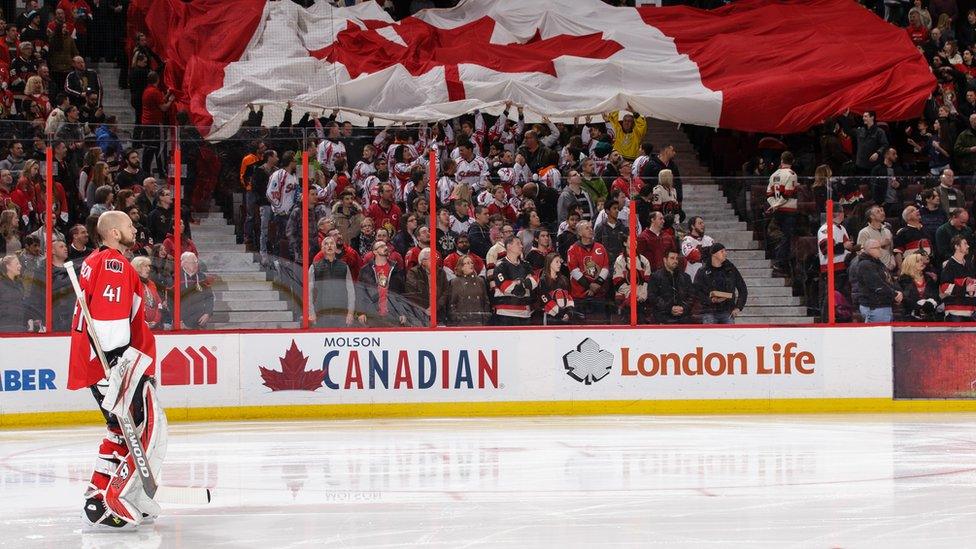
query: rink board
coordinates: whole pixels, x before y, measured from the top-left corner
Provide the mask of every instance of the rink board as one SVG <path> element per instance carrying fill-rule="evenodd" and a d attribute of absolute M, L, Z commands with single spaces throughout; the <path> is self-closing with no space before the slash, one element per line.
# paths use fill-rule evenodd
<path fill-rule="evenodd" d="M 892 401 L 892 331 L 885 327 L 805 328 L 741 328 L 721 329 L 597 329 L 377 332 L 305 332 L 162 334 L 157 337 L 160 396 L 172 420 L 319 417 L 474 416 L 558 414 L 664 414 L 931 410 L 930 403 Z M 68 340 L 62 337 L 1 338 L 0 425 L 83 423 L 100 420 L 88 391 L 66 391 Z M 973 409 L 951 402 L 939 409 Z"/>

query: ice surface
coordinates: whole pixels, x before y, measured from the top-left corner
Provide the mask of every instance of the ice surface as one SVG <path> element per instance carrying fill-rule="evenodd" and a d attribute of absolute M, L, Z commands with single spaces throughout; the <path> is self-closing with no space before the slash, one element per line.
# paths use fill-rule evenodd
<path fill-rule="evenodd" d="M 81 500 L 102 430 L 94 428 L 0 431 L 0 547 L 210 548 L 215 547 L 646 547 L 656 543 L 670 546 L 819 547 L 973 547 L 976 543 L 976 414 L 890 415 L 663 417 L 563 417 L 522 419 L 402 420 L 172 424 L 169 449 L 163 484 L 212 487 L 215 500 L 207 507 L 167 507 L 157 522 L 134 533 L 85 533 L 80 518 Z"/>

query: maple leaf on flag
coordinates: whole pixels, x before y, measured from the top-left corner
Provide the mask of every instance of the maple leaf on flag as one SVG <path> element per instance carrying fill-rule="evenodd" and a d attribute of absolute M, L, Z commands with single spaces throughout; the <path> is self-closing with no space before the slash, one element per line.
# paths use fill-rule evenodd
<path fill-rule="evenodd" d="M 441 29 L 413 16 L 396 23 L 373 20 L 363 20 L 364 28 L 351 21 L 338 33 L 334 42 L 326 47 L 309 51 L 309 56 L 344 65 L 352 79 L 364 74 L 372 74 L 400 64 L 413 76 L 420 76 L 438 67 L 444 68 L 449 100 L 454 101 L 465 99 L 464 86 L 459 73 L 459 64 L 479 65 L 498 72 L 513 73 L 537 72 L 557 76 L 554 60 L 562 56 L 572 56 L 596 59 L 606 59 L 624 48 L 616 41 L 603 39 L 603 33 L 593 33 L 581 36 L 562 34 L 543 39 L 539 31 L 526 43 L 504 44 L 490 43 L 496 21 L 486 16 L 454 29 Z M 394 42 L 378 32 L 389 26 L 401 39 L 403 44 Z"/>
<path fill-rule="evenodd" d="M 588 385 L 601 380 L 611 372 L 613 359 L 613 355 L 609 352 L 601 349 L 599 344 L 587 337 L 575 349 L 564 355 L 563 359 L 565 368 L 569 376 Z"/>
<path fill-rule="evenodd" d="M 303 355 L 293 338 L 290 348 L 286 351 L 284 356 L 279 358 L 281 368 L 280 372 L 259 365 L 261 376 L 264 380 L 263 384 L 273 391 L 290 390 L 299 390 L 314 391 L 322 386 L 324 378 L 324 369 L 306 371 L 308 357 Z"/>

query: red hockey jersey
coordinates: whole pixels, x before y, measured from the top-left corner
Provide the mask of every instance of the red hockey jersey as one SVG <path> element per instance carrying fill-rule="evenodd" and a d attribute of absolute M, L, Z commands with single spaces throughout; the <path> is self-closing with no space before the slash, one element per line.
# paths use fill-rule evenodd
<path fill-rule="evenodd" d="M 79 281 L 94 324 L 94 330 L 105 353 L 127 346 L 131 346 L 153 358 L 153 362 L 146 375 L 154 375 L 156 350 L 154 337 L 145 320 L 145 310 L 143 306 L 143 284 L 127 259 L 117 250 L 104 247 L 89 255 L 83 262 Z M 104 378 L 104 370 L 91 344 L 80 308 L 76 303 L 72 324 L 68 388 L 73 390 L 88 387 Z"/>
<path fill-rule="evenodd" d="M 574 299 L 579 299 L 587 297 L 586 293 L 590 284 L 595 282 L 601 285 L 610 278 L 609 258 L 603 245 L 595 242 L 586 247 L 578 241 L 569 248 L 567 255 L 567 266 L 570 271 L 571 285 L 571 294 Z"/>

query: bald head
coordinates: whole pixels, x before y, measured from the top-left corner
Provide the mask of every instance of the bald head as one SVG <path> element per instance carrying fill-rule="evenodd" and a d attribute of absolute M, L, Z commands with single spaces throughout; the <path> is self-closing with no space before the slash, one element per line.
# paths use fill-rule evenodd
<path fill-rule="evenodd" d="M 97 231 L 104 245 L 121 250 L 131 247 L 134 243 L 135 237 L 135 228 L 130 217 L 125 212 L 119 211 L 108 211 L 100 214 L 97 224 Z"/>

